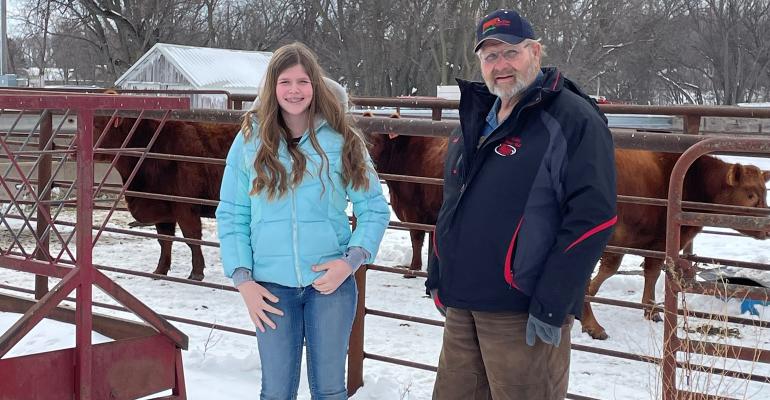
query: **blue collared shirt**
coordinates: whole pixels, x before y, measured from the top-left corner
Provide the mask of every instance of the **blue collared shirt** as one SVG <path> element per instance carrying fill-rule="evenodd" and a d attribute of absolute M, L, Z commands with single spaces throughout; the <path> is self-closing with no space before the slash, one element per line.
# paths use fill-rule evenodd
<path fill-rule="evenodd" d="M 486 124 L 485 124 L 481 134 L 482 137 L 486 137 L 494 131 L 499 125 L 497 118 L 498 113 L 501 105 L 501 100 L 499 96 L 495 101 L 486 118 Z"/>

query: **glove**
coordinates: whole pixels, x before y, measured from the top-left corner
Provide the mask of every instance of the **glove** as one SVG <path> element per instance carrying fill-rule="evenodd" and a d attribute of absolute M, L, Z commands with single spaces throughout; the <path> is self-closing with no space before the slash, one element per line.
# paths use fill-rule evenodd
<path fill-rule="evenodd" d="M 540 338 L 544 343 L 553 345 L 554 346 L 559 346 L 561 339 L 561 327 L 556 327 L 541 321 L 532 315 L 530 313 L 526 327 L 526 342 L 530 347 L 535 345 L 536 336 Z"/>
<path fill-rule="evenodd" d="M 433 300 L 437 310 L 441 313 L 442 316 L 446 317 L 446 312 L 447 308 L 440 301 L 438 295 L 438 290 L 436 289 L 431 289 L 430 291 L 430 295 Z"/>

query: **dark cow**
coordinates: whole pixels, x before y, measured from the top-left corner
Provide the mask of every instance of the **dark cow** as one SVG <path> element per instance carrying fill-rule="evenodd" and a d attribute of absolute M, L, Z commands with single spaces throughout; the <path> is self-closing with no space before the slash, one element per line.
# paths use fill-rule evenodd
<path fill-rule="evenodd" d="M 144 159 L 127 190 L 210 200 L 218 200 L 224 165 L 154 159 L 149 157 Z M 149 152 L 156 153 L 224 159 L 240 127 L 236 124 L 219 124 L 175 121 L 166 121 Z M 186 203 L 126 196 L 125 200 L 132 216 L 141 224 L 155 224 L 158 234 L 174 236 L 177 223 L 185 238 L 201 240 L 202 236 L 201 217 L 214 218 L 215 207 Z M 123 142 L 136 122 L 136 119 L 116 118 L 109 126 L 99 144 L 99 148 L 121 148 Z M 159 120 L 141 119 L 125 148 L 146 148 L 159 124 Z M 204 278 L 205 261 L 199 245 L 189 244 L 192 255 L 192 270 L 188 279 L 200 280 Z M 139 160 L 138 156 L 120 155 L 115 166 L 125 184 Z M 172 241 L 160 240 L 161 252 L 155 274 L 166 275 L 170 267 Z M 95 117 L 94 141 L 96 141 L 109 122 L 110 117 Z M 111 162 L 112 155 L 95 155 L 95 161 Z"/>
<path fill-rule="evenodd" d="M 770 172 L 764 172 L 754 166 L 728 163 L 711 156 L 702 156 L 692 165 L 685 178 L 682 197 L 686 201 L 766 208 L 766 183 L 770 178 Z M 680 154 L 675 154 L 633 150 L 617 149 L 615 153 L 617 172 L 617 194 L 653 198 L 666 198 L 672 169 Z M 638 205 L 618 202 L 618 220 L 609 245 L 665 251 L 666 211 L 664 207 Z M 591 281 L 587 290 L 588 295 L 595 296 L 604 281 L 617 272 L 623 258 L 622 254 L 604 253 L 600 261 L 599 272 Z M 645 280 L 642 302 L 650 305 L 655 304 L 654 288 L 662 267 L 662 259 L 646 257 L 644 261 L 644 274 Z M 583 330 L 596 339 L 604 339 L 608 337 L 603 327 L 596 321 L 589 302 L 585 302 L 581 324 Z M 703 228 L 697 227 L 683 227 L 681 233 L 681 248 L 686 247 Z M 661 321 L 659 314 L 645 309 L 645 318 L 655 321 Z M 759 239 L 765 239 L 768 235 L 763 232 L 742 232 L 747 235 Z"/>
<path fill-rule="evenodd" d="M 368 137 L 372 145 L 370 152 L 378 172 L 383 173 L 435 178 L 442 178 L 444 161 L 447 148 L 447 138 L 422 137 L 392 134 L 388 135 L 375 134 Z M 398 218 L 404 222 L 427 224 L 435 224 L 442 201 L 442 187 L 438 185 L 412 183 L 386 180 L 389 189 L 391 206 Z M 422 267 L 421 253 L 426 232 L 419 230 L 410 230 L 413 254 L 409 269 L 419 271 Z M 390 118 L 399 118 L 398 114 L 393 114 Z M 368 111 L 362 116 L 373 116 Z"/>

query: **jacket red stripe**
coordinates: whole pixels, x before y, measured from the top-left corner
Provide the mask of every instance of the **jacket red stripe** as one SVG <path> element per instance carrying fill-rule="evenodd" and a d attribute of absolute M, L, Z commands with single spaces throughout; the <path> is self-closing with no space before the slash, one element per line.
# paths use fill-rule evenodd
<path fill-rule="evenodd" d="M 611 227 L 616 224 L 617 220 L 617 216 L 614 217 L 607 221 L 593 228 L 584 234 L 574 242 L 569 245 L 564 251 L 565 253 L 578 244 L 583 241 L 587 239 L 595 234 Z"/>
<path fill-rule="evenodd" d="M 514 280 L 511 264 L 512 259 L 513 251 L 518 234 L 520 229 L 523 222 L 523 216 L 519 222 L 517 226 L 508 248 L 504 269 L 505 280 L 510 286 L 519 289 Z"/>

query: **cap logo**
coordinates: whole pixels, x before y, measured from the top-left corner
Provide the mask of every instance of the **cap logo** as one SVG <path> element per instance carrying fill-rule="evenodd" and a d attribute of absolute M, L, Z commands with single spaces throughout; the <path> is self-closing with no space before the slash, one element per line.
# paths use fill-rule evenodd
<path fill-rule="evenodd" d="M 511 25 L 511 21 L 502 19 L 500 17 L 496 17 L 484 23 L 482 27 L 483 33 L 484 35 L 488 30 L 502 27 L 507 27 Z"/>

